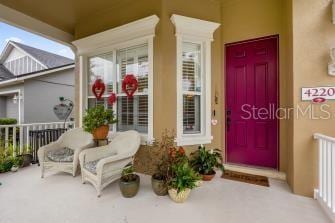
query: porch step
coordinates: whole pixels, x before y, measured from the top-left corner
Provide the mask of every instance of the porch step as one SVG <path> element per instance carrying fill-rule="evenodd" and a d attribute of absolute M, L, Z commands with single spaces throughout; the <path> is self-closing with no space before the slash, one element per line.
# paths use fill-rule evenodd
<path fill-rule="evenodd" d="M 271 169 L 255 168 L 256 167 L 241 166 L 230 164 L 224 164 L 225 169 L 229 170 L 234 171 L 251 174 L 263 176 L 270 178 L 275 179 L 286 181 L 286 175 L 284 172 L 280 172 L 276 170 Z"/>

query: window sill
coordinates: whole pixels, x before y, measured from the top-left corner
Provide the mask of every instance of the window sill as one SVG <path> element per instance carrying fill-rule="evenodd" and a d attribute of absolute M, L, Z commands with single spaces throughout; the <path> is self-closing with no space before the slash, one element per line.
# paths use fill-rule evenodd
<path fill-rule="evenodd" d="M 152 138 L 148 138 L 150 137 L 146 134 L 142 133 L 140 133 L 141 141 L 141 145 L 151 145 L 154 141 L 156 139 Z M 108 137 L 108 139 L 112 140 L 117 134 L 118 132 L 115 133 L 115 132 L 110 131 Z"/>
<path fill-rule="evenodd" d="M 177 146 L 188 146 L 193 145 L 208 144 L 212 143 L 213 138 L 211 135 L 210 137 L 204 136 L 184 136 L 182 137 L 176 138 L 175 141 L 177 144 Z"/>

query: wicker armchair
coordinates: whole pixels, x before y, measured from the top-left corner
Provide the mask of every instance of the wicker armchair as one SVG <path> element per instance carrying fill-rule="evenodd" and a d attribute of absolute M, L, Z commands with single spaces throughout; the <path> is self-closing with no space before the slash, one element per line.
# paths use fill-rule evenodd
<path fill-rule="evenodd" d="M 97 192 L 97 196 L 100 197 L 102 189 L 121 177 L 122 170 L 129 163 L 133 162 L 134 156 L 140 146 L 140 142 L 141 142 L 139 133 L 135 131 L 127 131 L 118 133 L 112 140 L 112 142 L 108 145 L 87 150 L 81 152 L 79 157 L 81 169 L 82 177 L 82 183 L 89 182 L 96 188 Z"/>
<path fill-rule="evenodd" d="M 89 133 L 85 132 L 82 128 L 76 128 L 66 132 L 56 141 L 40 148 L 38 151 L 38 155 L 39 161 L 41 168 L 41 176 L 43 179 L 45 170 L 48 169 L 56 171 L 60 171 L 70 173 L 75 177 L 79 163 L 79 153 L 86 149 L 91 148 L 95 145 L 93 140 L 93 136 Z M 53 155 L 65 148 L 72 153 L 68 155 L 63 153 L 61 158 L 57 157 L 53 159 L 50 154 L 54 153 Z"/>

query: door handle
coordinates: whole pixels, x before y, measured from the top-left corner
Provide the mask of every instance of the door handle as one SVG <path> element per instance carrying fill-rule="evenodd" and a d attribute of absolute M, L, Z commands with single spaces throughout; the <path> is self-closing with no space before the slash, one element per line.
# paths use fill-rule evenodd
<path fill-rule="evenodd" d="M 230 119 L 231 114 L 231 110 L 229 108 L 226 112 L 226 128 L 228 132 L 230 130 L 231 118 Z"/>

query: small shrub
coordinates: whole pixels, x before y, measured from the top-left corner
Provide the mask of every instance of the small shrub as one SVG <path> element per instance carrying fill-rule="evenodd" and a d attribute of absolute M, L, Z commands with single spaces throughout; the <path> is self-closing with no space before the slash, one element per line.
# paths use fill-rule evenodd
<path fill-rule="evenodd" d="M 12 118 L 0 118 L 0 125 L 13 125 L 17 124 L 17 120 Z"/>
<path fill-rule="evenodd" d="M 0 160 L 0 173 L 6 172 L 10 171 L 13 165 L 13 158 L 11 157 L 7 157 L 2 160 Z"/>

